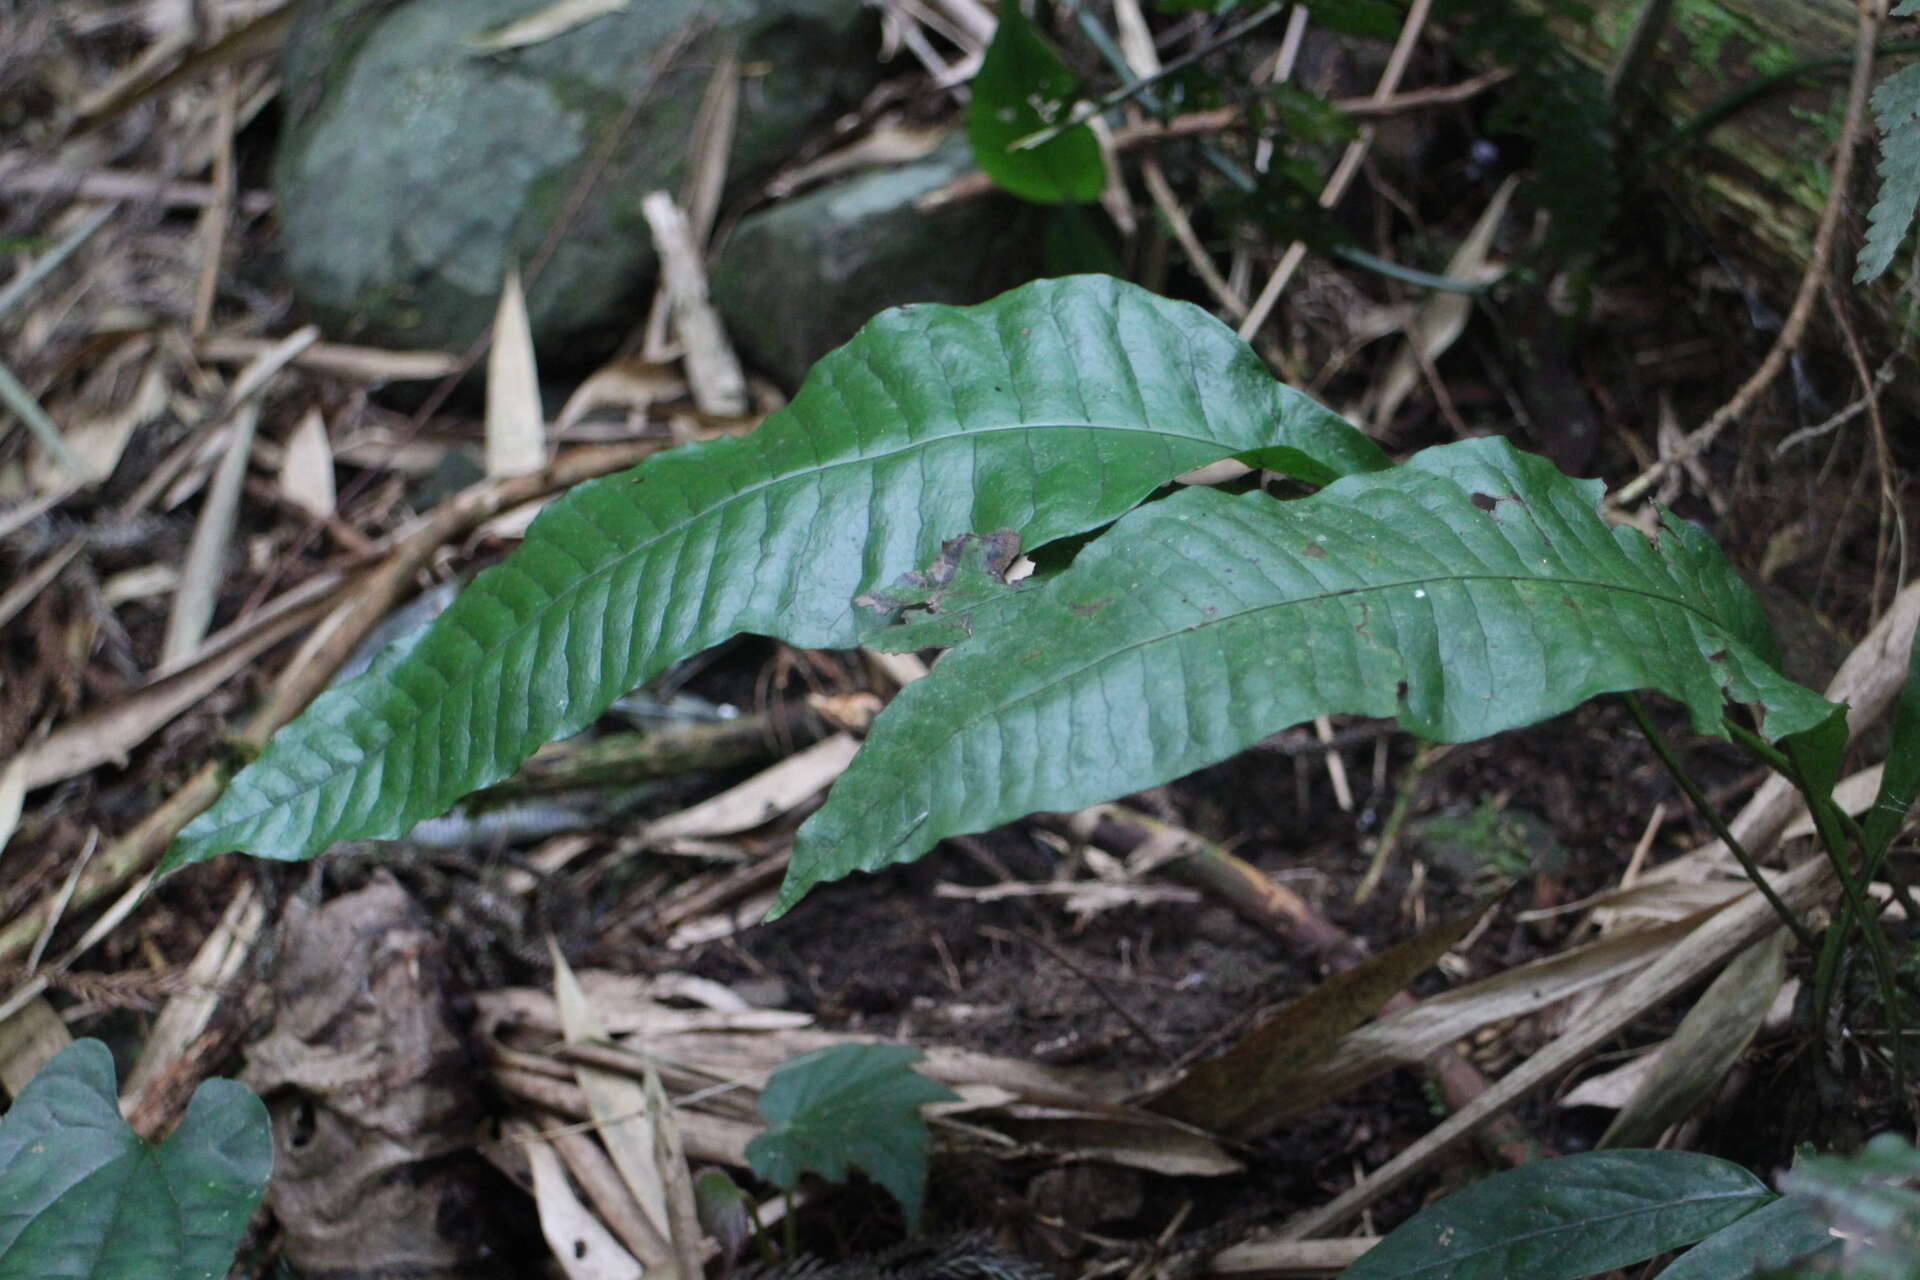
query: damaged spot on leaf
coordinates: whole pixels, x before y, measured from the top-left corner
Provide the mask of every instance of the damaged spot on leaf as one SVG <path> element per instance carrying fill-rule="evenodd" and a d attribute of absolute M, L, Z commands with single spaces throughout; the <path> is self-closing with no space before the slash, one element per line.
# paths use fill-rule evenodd
<path fill-rule="evenodd" d="M 951 647 L 974 634 L 973 609 L 999 601 L 1017 589 L 1006 577 L 1021 552 L 1019 532 L 1005 527 L 985 535 L 969 533 L 944 541 L 939 555 L 926 569 L 908 572 L 887 589 L 855 597 L 855 606 L 874 615 L 878 626 L 863 637 L 863 643 L 889 653 Z"/>
<path fill-rule="evenodd" d="M 1471 501 L 1479 509 L 1486 512 L 1492 512 L 1498 504 L 1498 500 L 1489 494 L 1477 492 L 1471 495 Z"/>
<path fill-rule="evenodd" d="M 1111 602 L 1111 598 L 1102 598 L 1082 603 L 1069 605 L 1069 611 L 1077 617 L 1088 618 L 1094 616 L 1106 608 Z"/>
<path fill-rule="evenodd" d="M 1326 550 L 1316 542 L 1308 541 L 1303 547 L 1302 555 L 1311 559 L 1324 559 L 1327 554 Z"/>

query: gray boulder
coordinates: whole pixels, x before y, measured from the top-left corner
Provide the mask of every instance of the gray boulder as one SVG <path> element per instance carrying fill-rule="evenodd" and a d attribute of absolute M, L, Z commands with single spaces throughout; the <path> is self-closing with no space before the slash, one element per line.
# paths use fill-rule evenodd
<path fill-rule="evenodd" d="M 479 50 L 475 39 L 548 7 L 552 0 L 307 0 L 283 57 L 284 126 L 274 172 L 287 266 L 298 301 L 338 337 L 408 346 L 461 349 L 488 324 L 506 264 L 528 265 L 542 249 L 582 175 L 606 155 L 605 167 L 528 293 L 535 338 L 548 358 L 599 345 L 632 324 L 654 277 L 655 255 L 638 203 L 651 190 L 678 191 L 686 172 L 693 121 L 716 58 L 731 43 L 750 72 L 743 88 L 730 177 L 744 183 L 763 177 L 823 122 L 852 104 L 878 79 L 872 16 L 859 0 L 636 0 L 552 38 L 505 52 Z M 608 142 L 635 94 L 645 91 L 649 62 L 691 26 L 692 34 L 617 141 Z"/>
<path fill-rule="evenodd" d="M 965 140 L 954 136 L 922 161 L 867 173 L 779 203 L 743 219 L 724 242 L 712 272 L 711 295 L 737 345 L 758 366 L 790 388 L 798 385 L 814 361 L 851 337 L 876 311 L 915 302 L 974 304 L 1041 273 L 1043 257 L 1042 211 L 996 195 L 921 214 L 912 201 L 973 167 Z"/>

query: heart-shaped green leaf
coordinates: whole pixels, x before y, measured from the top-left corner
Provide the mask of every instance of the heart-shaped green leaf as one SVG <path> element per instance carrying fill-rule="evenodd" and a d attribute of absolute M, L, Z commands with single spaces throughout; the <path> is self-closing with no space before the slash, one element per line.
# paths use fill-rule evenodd
<path fill-rule="evenodd" d="M 671 450 L 626 473 L 582 485 L 547 507 L 512 557 L 477 577 L 406 655 L 320 696 L 173 844 L 168 868 L 236 849 L 276 858 L 309 857 L 338 840 L 399 836 L 475 789 L 500 780 L 546 741 L 584 729 L 611 701 L 680 659 L 746 631 L 810 647 L 852 646 L 864 624 L 852 600 L 932 561 L 944 540 L 972 531 L 1012 529 L 1028 547 L 1103 526 L 1184 470 L 1242 453 L 1315 484 L 1388 464 L 1371 441 L 1300 393 L 1276 384 L 1254 353 L 1206 313 L 1103 276 L 1038 282 L 976 307 L 914 306 L 886 312 L 818 365 L 792 403 L 750 436 Z"/>
<path fill-rule="evenodd" d="M 1699 731 L 1720 734 L 1728 700 L 1757 706 L 1770 739 L 1831 723 L 1838 709 L 1773 670 L 1771 633 L 1757 604 L 1703 532 L 1670 520 L 1657 543 L 1628 528 L 1609 529 L 1598 513 L 1600 483 L 1568 479 L 1547 462 L 1491 437 L 1430 449 L 1393 471 L 1351 476 L 1297 502 L 1193 487 L 1130 513 L 1084 550 L 1070 568 L 1021 598 L 1017 625 L 997 626 L 956 648 L 890 706 L 820 812 L 801 829 L 776 914 L 818 881 L 913 859 L 948 835 L 986 829 L 1039 809 L 1074 809 L 1159 783 L 1229 757 L 1267 735 L 1323 713 L 1396 716 L 1407 731 L 1435 741 L 1467 741 L 1548 718 L 1602 692 L 1651 688 L 1685 702 Z"/>
<path fill-rule="evenodd" d="M 1078 86 L 1075 76 L 1032 27 L 1015 3 L 1001 6 L 994 37 L 971 84 L 965 124 L 975 161 L 1001 188 L 1032 202 L 1054 204 L 1084 203 L 1097 199 L 1106 183 L 1105 168 L 1099 145 L 1089 126 L 1080 123 L 1035 146 L 1016 148 L 1018 140 L 1061 122 L 1071 109 Z"/>
<path fill-rule="evenodd" d="M 230 1268 L 235 1249 L 267 1186 L 273 1153 L 269 1116 L 260 1100 L 236 1081 L 210 1080 L 198 1087 L 177 1130 L 158 1145 L 147 1144 L 125 1124 L 118 1109 L 112 1057 L 101 1042 L 83 1039 L 63 1051 L 35 1076 L 0 1123 L 0 1280 L 219 1280 Z"/>
<path fill-rule="evenodd" d="M 745 1154 L 757 1175 L 785 1189 L 795 1188 L 802 1174 L 812 1172 L 832 1182 L 845 1181 L 850 1166 L 859 1169 L 894 1195 L 907 1217 L 910 1229 L 917 1229 L 925 1189 L 929 1136 L 921 1110 L 925 1104 L 957 1100 L 957 1095 L 910 1069 L 924 1055 L 915 1047 L 889 1044 L 841 1044 L 785 1061 L 771 1076 L 758 1104 L 770 1128 L 750 1141 Z"/>

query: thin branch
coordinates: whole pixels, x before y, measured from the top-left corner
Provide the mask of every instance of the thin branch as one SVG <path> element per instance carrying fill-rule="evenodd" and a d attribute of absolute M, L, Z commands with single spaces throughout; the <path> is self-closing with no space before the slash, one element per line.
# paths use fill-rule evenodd
<path fill-rule="evenodd" d="M 1832 259 L 1841 214 L 1847 203 L 1856 151 L 1863 134 L 1873 76 L 1875 50 L 1881 17 L 1873 0 L 1860 0 L 1858 33 L 1846 112 L 1838 150 L 1830 171 L 1827 200 L 1815 236 L 1812 254 L 1788 315 L 1776 339 L 1760 365 L 1727 402 L 1685 440 L 1680 449 L 1655 461 L 1640 475 L 1616 492 L 1610 504 L 1620 509 L 1638 500 L 1676 465 L 1682 465 L 1709 447 L 1728 424 L 1746 414 L 1782 371 L 1803 338 Z"/>

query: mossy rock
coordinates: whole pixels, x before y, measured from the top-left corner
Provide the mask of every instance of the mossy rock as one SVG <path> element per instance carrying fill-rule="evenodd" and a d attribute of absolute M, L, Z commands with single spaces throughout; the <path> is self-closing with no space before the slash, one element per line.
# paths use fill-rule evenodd
<path fill-rule="evenodd" d="M 921 161 L 862 174 L 778 203 L 743 219 L 723 245 L 713 269 L 712 297 L 737 345 L 759 367 L 791 389 L 820 357 L 847 341 L 872 316 L 892 306 L 925 302 L 965 305 L 980 302 L 1043 272 L 1043 211 L 997 195 L 922 214 L 913 202 L 973 167 L 966 142 L 956 135 Z"/>
<path fill-rule="evenodd" d="M 715 63 L 728 46 L 738 49 L 746 74 L 729 176 L 738 184 L 763 177 L 823 123 L 858 100 L 879 78 L 873 15 L 857 0 L 635 0 L 550 39 L 501 53 L 477 48 L 477 39 L 547 6 L 548 0 L 307 0 L 283 56 L 284 125 L 274 172 L 288 270 L 299 303 L 336 337 L 409 347 L 463 348 L 488 324 L 507 264 L 526 266 L 541 254 L 585 172 L 606 161 L 529 292 L 529 312 L 543 357 L 588 356 L 637 320 L 657 264 L 639 201 L 650 190 L 679 191 L 687 171 L 693 122 Z M 649 91 L 649 67 L 680 44 Z M 619 128 L 636 95 L 643 95 L 626 129 Z"/>

